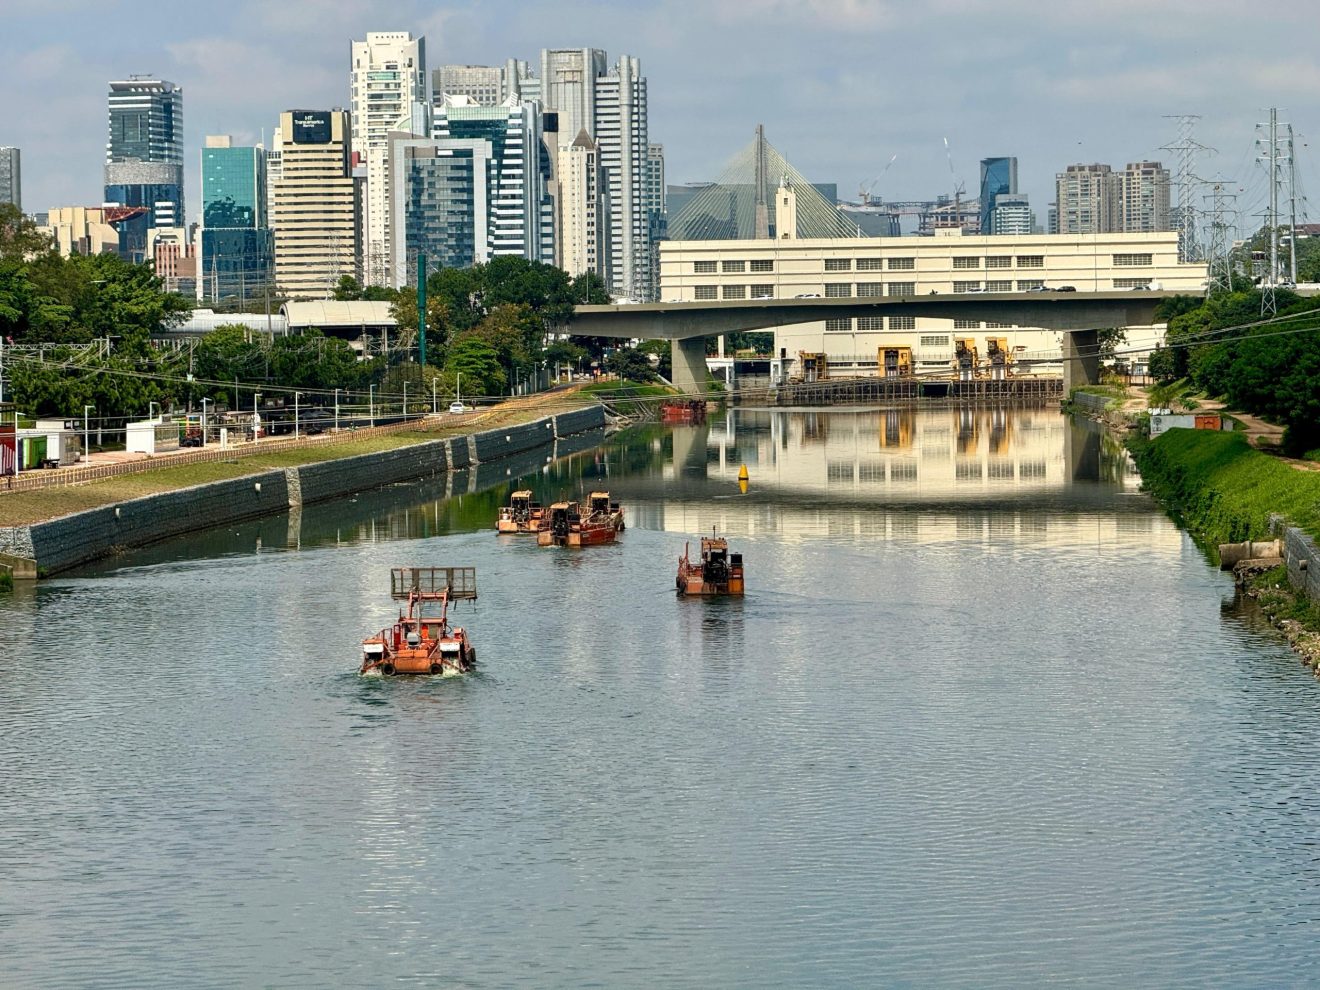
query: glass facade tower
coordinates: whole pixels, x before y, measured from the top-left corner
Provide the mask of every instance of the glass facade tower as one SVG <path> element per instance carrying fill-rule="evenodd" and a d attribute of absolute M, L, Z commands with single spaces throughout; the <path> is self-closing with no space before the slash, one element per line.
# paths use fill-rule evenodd
<path fill-rule="evenodd" d="M 131 261 L 144 261 L 147 255 L 147 231 L 154 227 L 184 226 L 185 218 L 183 175 L 183 134 L 182 89 L 171 82 L 135 75 L 127 80 L 110 82 L 108 98 L 108 135 L 104 181 L 104 202 L 139 208 L 144 212 L 120 224 L 120 254 Z"/>
<path fill-rule="evenodd" d="M 198 297 L 212 302 L 235 301 L 240 303 L 267 290 L 273 280 L 274 247 L 273 234 L 267 221 L 266 154 L 261 147 L 231 147 L 227 137 L 209 137 L 201 155 L 203 223 L 198 281 Z"/>
<path fill-rule="evenodd" d="M 985 234 L 994 233 L 992 216 L 995 205 L 995 197 L 1002 194 L 1014 195 L 1018 194 L 1018 165 L 1016 157 L 994 157 L 980 160 L 980 173 L 979 205 L 980 213 L 980 233 Z"/>

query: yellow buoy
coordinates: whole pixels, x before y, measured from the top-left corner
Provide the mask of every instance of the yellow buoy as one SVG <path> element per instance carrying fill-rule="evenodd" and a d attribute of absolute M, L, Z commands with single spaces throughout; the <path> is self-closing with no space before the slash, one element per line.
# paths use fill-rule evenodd
<path fill-rule="evenodd" d="M 740 479 L 738 483 L 739 487 L 741 493 L 745 495 L 748 491 L 749 484 L 747 480 Z"/>
<path fill-rule="evenodd" d="M 746 465 L 744 463 L 740 468 L 738 479 L 741 481 L 745 481 L 749 480 L 749 473 Z"/>

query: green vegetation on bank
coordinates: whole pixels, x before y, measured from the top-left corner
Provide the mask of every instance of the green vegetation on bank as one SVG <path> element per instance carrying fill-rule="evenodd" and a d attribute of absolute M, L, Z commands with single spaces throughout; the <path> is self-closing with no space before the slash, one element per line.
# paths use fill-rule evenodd
<path fill-rule="evenodd" d="M 1301 470 L 1286 461 L 1252 448 L 1242 433 L 1199 430 L 1172 430 L 1154 440 L 1132 437 L 1127 440 L 1147 489 L 1162 499 L 1194 536 L 1209 545 L 1269 538 L 1269 517 L 1277 514 L 1316 537 L 1320 537 L 1320 472 Z"/>
<path fill-rule="evenodd" d="M 13 580 L 12 575 L 8 568 L 0 568 L 0 593 L 13 591 Z"/>

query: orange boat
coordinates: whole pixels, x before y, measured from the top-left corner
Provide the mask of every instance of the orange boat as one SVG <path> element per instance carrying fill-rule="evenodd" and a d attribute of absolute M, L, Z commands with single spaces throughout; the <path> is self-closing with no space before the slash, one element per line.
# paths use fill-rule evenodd
<path fill-rule="evenodd" d="M 689 546 L 685 543 L 685 553 L 679 560 L 676 588 L 679 595 L 727 595 L 742 596 L 744 592 L 744 572 L 742 554 L 729 554 L 727 540 L 713 535 L 701 539 L 699 562 L 690 561 Z"/>
<path fill-rule="evenodd" d="M 662 423 L 671 424 L 700 424 L 705 422 L 707 410 L 706 400 L 697 399 L 681 400 L 677 398 L 663 401 L 660 410 L 660 418 Z"/>
<path fill-rule="evenodd" d="M 391 593 L 394 600 L 408 601 L 406 612 L 401 610 L 398 622 L 363 641 L 363 660 L 360 673 L 444 675 L 466 674 L 475 668 L 476 654 L 464 628 L 449 625 L 447 615 L 449 603 L 458 600 L 477 600 L 475 567 L 425 567 L 421 568 L 396 568 L 391 570 Z"/>
<path fill-rule="evenodd" d="M 615 542 L 617 535 L 624 527 L 623 512 L 618 503 L 610 503 L 608 492 L 593 492 L 585 513 L 577 501 L 557 502 L 550 506 L 537 537 L 539 546 L 556 546 L 582 547 Z"/>
<path fill-rule="evenodd" d="M 533 493 L 527 489 L 511 493 L 509 505 L 500 509 L 497 524 L 497 534 L 528 534 L 538 532 L 542 527 L 544 510 L 540 503 L 533 500 Z"/>

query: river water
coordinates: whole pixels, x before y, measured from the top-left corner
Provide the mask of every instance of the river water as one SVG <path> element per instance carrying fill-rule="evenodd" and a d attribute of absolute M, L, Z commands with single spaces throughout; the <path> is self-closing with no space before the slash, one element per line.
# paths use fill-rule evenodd
<path fill-rule="evenodd" d="M 742 412 L 697 428 L 637 431 L 575 456 L 392 489 L 143 550 L 0 599 L 0 986 L 350 986 L 1247 986 L 1314 983 L 1320 976 L 1320 868 L 1318 771 L 1309 750 L 1320 731 L 1320 687 L 1143 493 L 1120 451 L 1051 410 Z M 481 601 L 457 613 L 477 643 L 481 674 L 444 680 L 358 678 L 359 640 L 391 619 L 388 568 L 400 565 L 476 565 Z M 625 502 L 630 527 L 616 546 L 573 552 L 492 535 L 491 522 L 521 469 L 544 500 L 605 485 Z M 677 601 L 671 589 L 677 555 L 713 526 L 747 557 L 749 593 L 744 601 Z M 752 475 L 746 495 L 735 484 L 740 464 Z"/>

